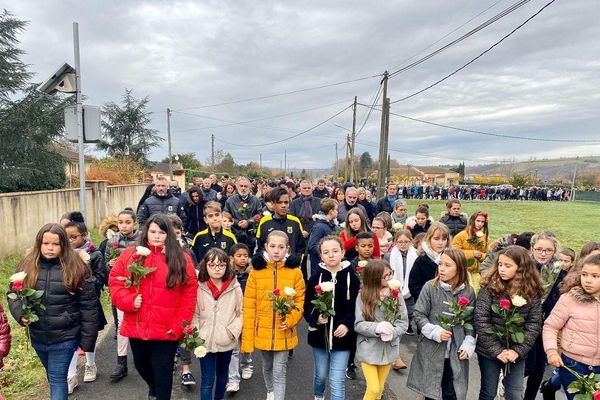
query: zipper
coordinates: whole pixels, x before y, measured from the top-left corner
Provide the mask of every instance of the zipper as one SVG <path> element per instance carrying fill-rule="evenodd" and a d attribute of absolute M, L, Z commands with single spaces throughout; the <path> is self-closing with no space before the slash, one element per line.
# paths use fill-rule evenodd
<path fill-rule="evenodd" d="M 271 347 L 271 351 L 274 351 L 275 339 L 275 334 L 276 316 L 276 312 L 277 311 L 273 310 L 272 325 Z M 278 288 L 277 287 L 277 262 L 274 262 L 274 270 L 273 274 L 274 278 L 274 289 Z"/>
<path fill-rule="evenodd" d="M 46 300 L 43 305 L 47 306 L 47 298 L 48 300 L 47 294 L 49 289 L 50 277 L 50 268 L 46 268 L 46 287 L 44 291 L 44 299 Z M 48 314 L 49 313 L 45 312 L 43 313 L 44 317 L 44 331 L 46 338 L 49 338 L 48 323 Z"/>
<path fill-rule="evenodd" d="M 218 299 L 214 301 L 213 312 L 213 321 L 210 338 L 211 336 L 211 341 L 208 348 L 210 349 L 213 347 L 214 343 L 214 337 L 216 326 L 216 320 L 218 308 Z M 219 297 L 219 300 L 224 294 L 226 293 L 222 293 Z"/>

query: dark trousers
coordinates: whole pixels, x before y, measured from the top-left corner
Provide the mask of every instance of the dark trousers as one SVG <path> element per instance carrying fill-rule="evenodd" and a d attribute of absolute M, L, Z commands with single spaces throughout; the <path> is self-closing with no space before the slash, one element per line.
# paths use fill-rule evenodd
<path fill-rule="evenodd" d="M 442 380 L 441 384 L 442 394 L 442 400 L 455 400 L 457 399 L 453 383 L 453 375 L 449 359 L 445 359 Z M 426 397 L 425 400 L 433 400 Z"/>
<path fill-rule="evenodd" d="M 200 400 L 220 400 L 224 398 L 226 386 L 229 374 L 229 365 L 231 358 L 232 350 L 224 352 L 209 353 L 204 357 L 199 359 L 201 370 L 201 377 Z M 214 389 L 214 398 L 213 395 L 213 387 Z"/>
<path fill-rule="evenodd" d="M 149 389 L 149 394 L 155 395 L 158 400 L 169 400 L 171 397 L 173 378 L 174 360 L 176 349 L 178 345 L 178 341 L 140 340 L 141 339 L 130 338 L 130 345 L 134 358 L 134 364 L 137 370 L 140 375 L 148 385 Z"/>
<path fill-rule="evenodd" d="M 546 364 L 546 357 L 543 345 L 542 336 L 540 333 L 533 347 L 528 354 L 527 358 L 525 375 L 528 377 L 524 394 L 524 400 L 535 400 L 544 377 L 544 375 Z"/>

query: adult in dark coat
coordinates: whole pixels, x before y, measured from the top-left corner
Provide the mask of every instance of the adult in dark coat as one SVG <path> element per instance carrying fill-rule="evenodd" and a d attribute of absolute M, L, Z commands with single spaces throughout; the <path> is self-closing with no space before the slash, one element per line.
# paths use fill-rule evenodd
<path fill-rule="evenodd" d="M 189 237 L 192 238 L 200 231 L 206 229 L 206 223 L 204 220 L 203 210 L 206 203 L 202 196 L 202 192 L 199 187 L 194 186 L 188 190 L 189 201 L 184 204 L 184 210 L 187 220 L 184 226 Z"/>
<path fill-rule="evenodd" d="M 368 215 L 366 209 L 362 205 L 358 204 L 358 192 L 356 188 L 352 187 L 348 187 L 345 191 L 345 198 L 343 203 L 339 207 L 338 212 L 338 216 L 337 218 L 339 223 L 345 222 L 346 215 L 351 209 L 356 207 L 360 209 L 366 217 Z"/>
<path fill-rule="evenodd" d="M 446 202 L 447 212 L 442 215 L 439 221 L 448 227 L 450 231 L 451 236 L 454 236 L 466 228 L 468 222 L 466 216 L 461 213 L 461 203 L 458 199 L 453 199 Z"/>
<path fill-rule="evenodd" d="M 139 226 L 143 226 L 148 218 L 153 215 L 160 213 L 169 215 L 172 214 L 179 216 L 185 226 L 187 218 L 182 204 L 178 197 L 173 196 L 168 190 L 168 182 L 167 178 L 163 176 L 156 177 L 154 184 L 154 192 L 143 203 L 140 207 L 137 214 L 137 219 Z"/>
<path fill-rule="evenodd" d="M 320 204 L 320 199 L 314 196 L 313 195 L 313 188 L 310 181 L 305 180 L 300 183 L 300 196 L 296 197 L 291 203 L 289 213 L 297 217 L 302 223 L 305 233 L 304 237 L 307 238 L 314 224 L 313 215 L 318 214 L 321 209 Z"/>
<path fill-rule="evenodd" d="M 398 186 L 394 183 L 388 183 L 386 190 L 386 196 L 385 196 L 378 200 L 377 205 L 377 214 L 384 211 L 390 214 L 394 211 L 394 204 L 399 197 L 397 192 Z"/>

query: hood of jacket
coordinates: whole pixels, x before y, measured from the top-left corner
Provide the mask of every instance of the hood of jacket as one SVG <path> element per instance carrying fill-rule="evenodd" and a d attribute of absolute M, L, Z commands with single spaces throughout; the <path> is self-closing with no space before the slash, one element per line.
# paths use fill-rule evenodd
<path fill-rule="evenodd" d="M 265 250 L 264 252 L 255 254 L 252 258 L 252 268 L 257 270 L 261 270 L 268 267 L 275 268 L 275 262 L 271 261 Z M 301 263 L 301 259 L 293 254 L 286 257 L 282 267 L 289 268 L 298 268 Z M 278 264 L 281 265 L 281 263 Z"/>
<path fill-rule="evenodd" d="M 600 301 L 587 292 L 580 286 L 577 286 L 572 288 L 569 292 L 577 301 L 577 302 L 584 303 L 593 303 L 599 301 Z"/>

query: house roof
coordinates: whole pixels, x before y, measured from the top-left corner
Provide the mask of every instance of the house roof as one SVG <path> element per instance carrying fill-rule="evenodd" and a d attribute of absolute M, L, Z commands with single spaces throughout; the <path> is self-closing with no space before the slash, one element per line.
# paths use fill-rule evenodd
<path fill-rule="evenodd" d="M 63 147 L 59 146 L 55 146 L 55 151 L 63 157 L 69 161 L 75 162 L 79 162 L 79 153 L 70 149 Z M 95 160 L 95 158 L 91 156 L 87 155 L 84 155 L 84 158 L 85 162 L 90 162 Z"/>
<path fill-rule="evenodd" d="M 434 174 L 458 174 L 454 171 L 451 171 L 451 170 L 439 167 L 431 166 L 424 166 L 422 167 L 418 166 L 415 168 L 417 168 L 425 174 L 429 175 L 429 174 L 433 175 Z"/>
<path fill-rule="evenodd" d="M 149 169 L 150 172 L 157 172 L 165 174 L 169 174 L 170 172 L 169 163 L 167 162 L 159 162 Z M 184 169 L 181 163 L 173 163 L 173 173 L 177 172 L 179 173 L 184 172 Z"/>

